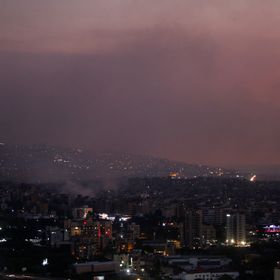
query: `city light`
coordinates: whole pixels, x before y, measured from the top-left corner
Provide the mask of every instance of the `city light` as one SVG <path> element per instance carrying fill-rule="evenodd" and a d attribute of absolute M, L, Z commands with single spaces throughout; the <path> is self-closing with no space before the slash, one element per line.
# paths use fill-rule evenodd
<path fill-rule="evenodd" d="M 48 259 L 46 257 L 42 262 L 42 266 L 47 266 L 48 264 Z"/>
<path fill-rule="evenodd" d="M 257 177 L 258 176 L 254 175 L 250 178 L 250 182 L 255 182 Z"/>

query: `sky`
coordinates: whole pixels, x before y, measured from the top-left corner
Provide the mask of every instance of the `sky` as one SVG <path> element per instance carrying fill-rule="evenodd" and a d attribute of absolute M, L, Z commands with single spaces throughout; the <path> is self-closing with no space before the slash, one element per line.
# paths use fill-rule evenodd
<path fill-rule="evenodd" d="M 279 127 L 280 111 L 280 1 L 276 0 L 108 0 L 0 0 L 0 141 L 9 143 L 26 144 L 43 143 L 62 146 L 83 147 L 96 151 L 113 151 L 152 155 L 186 162 L 228 166 L 232 165 L 280 165 L 280 131 Z"/>

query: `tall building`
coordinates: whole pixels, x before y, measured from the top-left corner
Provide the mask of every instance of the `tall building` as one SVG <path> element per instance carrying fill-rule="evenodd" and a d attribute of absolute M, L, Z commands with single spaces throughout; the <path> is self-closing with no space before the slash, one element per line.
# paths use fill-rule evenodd
<path fill-rule="evenodd" d="M 233 214 L 227 214 L 226 217 L 226 243 L 230 245 L 237 245 L 241 246 L 246 244 L 246 219 L 245 214 L 237 213 Z"/>
<path fill-rule="evenodd" d="M 79 256 L 80 258 L 89 259 L 94 256 L 99 254 L 100 252 L 101 247 L 100 240 L 101 234 L 100 229 L 100 225 L 99 221 L 94 221 L 91 219 L 86 219 L 88 220 L 84 221 L 81 227 L 81 234 L 76 238 L 75 247 L 75 255 Z"/>
<path fill-rule="evenodd" d="M 74 244 L 73 248 L 73 253 L 77 258 L 82 259 L 89 259 L 100 254 L 104 249 L 112 243 L 112 222 L 109 220 L 96 220 L 88 213 L 86 219 L 80 220 L 81 219 L 73 220 L 69 220 L 65 221 L 65 230 L 70 233 L 70 239 Z"/>
<path fill-rule="evenodd" d="M 280 262 L 278 262 L 276 268 L 274 270 L 274 280 L 280 280 Z"/>
<path fill-rule="evenodd" d="M 203 233 L 202 236 L 205 242 L 206 241 L 211 241 L 216 240 L 216 230 L 214 226 L 212 225 L 203 225 L 202 232 Z"/>
<path fill-rule="evenodd" d="M 203 221 L 205 224 L 212 225 L 220 225 L 224 224 L 225 220 L 225 216 L 224 209 L 220 208 L 210 208 L 206 207 L 208 208 L 203 209 Z"/>
<path fill-rule="evenodd" d="M 129 226 L 129 230 L 131 233 L 131 241 L 133 241 L 133 242 L 138 238 L 140 237 L 140 226 L 138 225 L 133 222 L 133 224 L 132 222 Z"/>
<path fill-rule="evenodd" d="M 192 249 L 201 247 L 202 243 L 202 211 L 200 210 L 187 210 L 185 214 L 185 218 L 183 230 L 183 235 L 184 245 Z"/>

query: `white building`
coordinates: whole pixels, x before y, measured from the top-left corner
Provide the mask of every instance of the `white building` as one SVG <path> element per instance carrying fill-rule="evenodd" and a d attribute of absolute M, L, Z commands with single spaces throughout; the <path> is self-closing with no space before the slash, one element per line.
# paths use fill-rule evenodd
<path fill-rule="evenodd" d="M 236 213 L 234 214 L 227 214 L 226 217 L 226 243 L 230 245 L 235 245 L 244 246 L 246 243 L 246 218 L 244 214 Z"/>

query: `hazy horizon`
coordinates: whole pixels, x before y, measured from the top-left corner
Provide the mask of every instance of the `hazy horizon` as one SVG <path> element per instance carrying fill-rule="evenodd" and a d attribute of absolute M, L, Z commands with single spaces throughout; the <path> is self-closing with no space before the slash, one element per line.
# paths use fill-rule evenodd
<path fill-rule="evenodd" d="M 0 0 L 0 141 L 23 144 L 42 143 L 61 146 L 82 146 L 91 150 L 124 152 L 149 155 L 190 163 L 196 163 L 214 166 L 280 166 L 280 131 L 277 126 L 280 115 L 279 83 L 280 67 L 279 1 L 271 0 L 268 4 L 260 0 L 232 1 L 215 0 L 210 2 L 199 0 L 157 0 L 141 1 L 119 0 L 109 1 L 37 0 L 15 1 Z"/>

